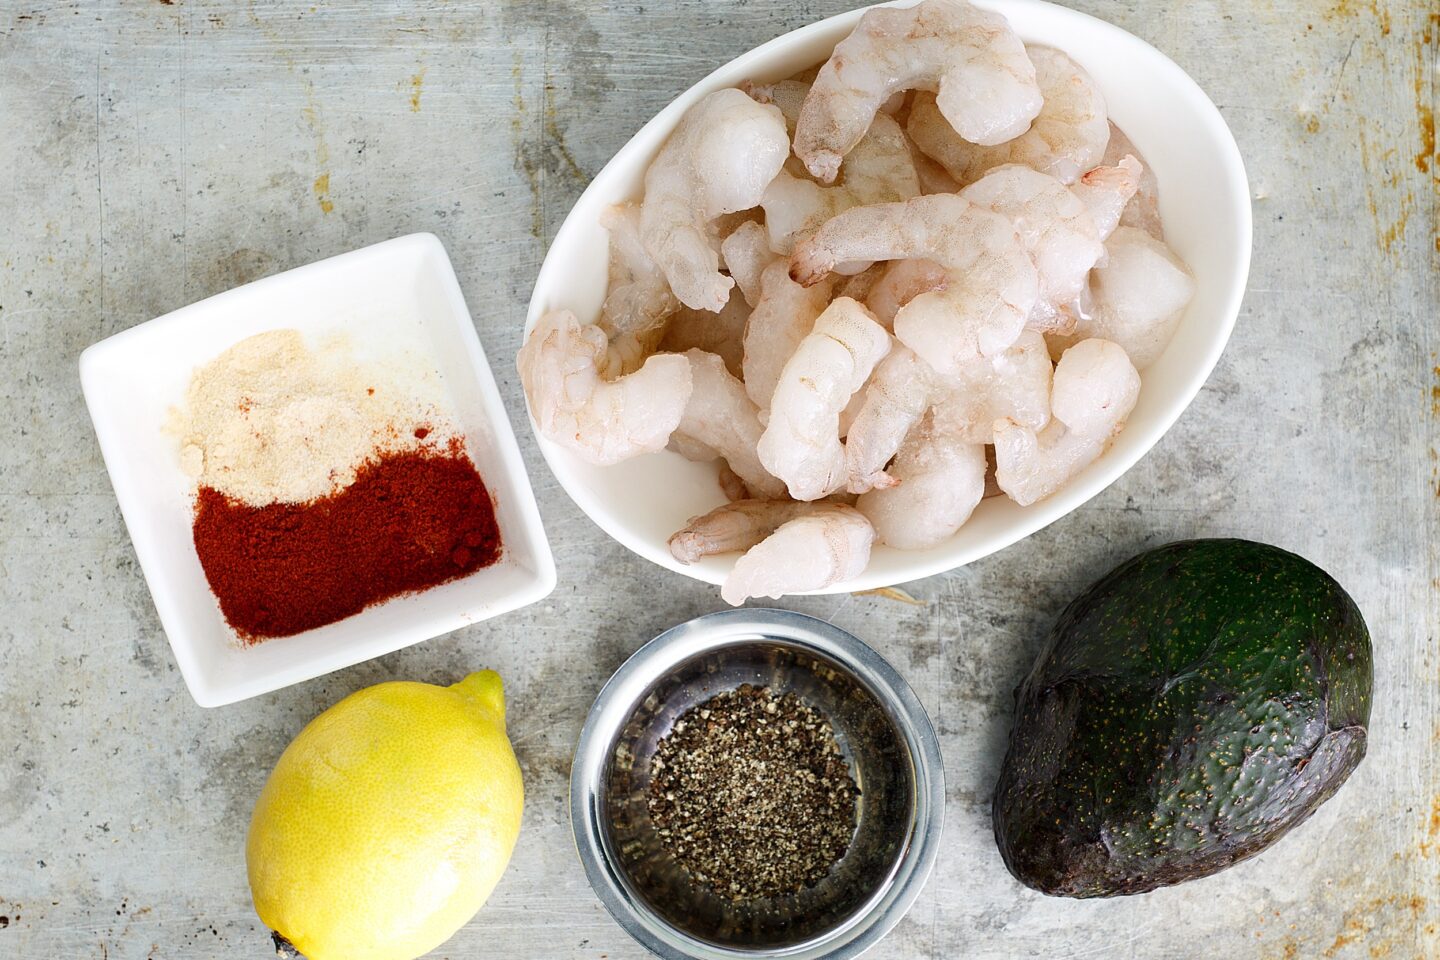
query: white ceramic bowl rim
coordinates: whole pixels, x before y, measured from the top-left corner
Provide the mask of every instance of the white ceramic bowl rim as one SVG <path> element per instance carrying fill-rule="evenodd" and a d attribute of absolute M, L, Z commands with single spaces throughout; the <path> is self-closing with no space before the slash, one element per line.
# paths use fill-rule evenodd
<path fill-rule="evenodd" d="M 1215 105 L 1179 66 L 1141 39 L 1094 17 L 1038 0 L 977 0 L 977 5 L 1005 14 L 1026 43 L 1050 44 L 1066 51 L 1094 75 L 1111 106 L 1111 115 L 1156 169 L 1169 239 L 1196 272 L 1197 294 L 1164 356 L 1144 372 L 1142 394 L 1130 421 L 1105 454 L 1055 495 L 1023 509 L 1003 498 L 984 501 L 960 533 L 929 551 L 904 552 L 878 546 L 865 573 L 820 593 L 859 591 L 914 580 L 952 569 L 999 550 L 1059 519 L 1105 489 L 1155 445 L 1197 394 L 1222 353 L 1240 309 L 1252 251 L 1248 181 L 1237 145 Z M 583 319 L 598 315 L 605 261 L 593 252 L 606 249 L 596 216 L 603 205 L 637 197 L 644 168 L 689 106 L 712 91 L 749 79 L 777 79 L 820 61 L 868 8 L 859 8 L 792 31 L 754 48 L 699 81 L 645 124 L 593 180 L 562 224 L 539 273 L 526 322 L 527 332 L 545 311 L 570 307 Z M 687 567 L 671 557 L 665 539 L 689 517 L 722 504 L 718 490 L 707 500 L 689 499 L 686 510 L 663 511 L 662 499 L 688 483 L 712 483 L 714 466 L 691 464 L 666 451 L 605 468 L 592 467 L 537 433 L 538 445 L 561 485 L 587 515 L 624 546 L 665 568 L 709 583 L 722 583 L 736 556 L 712 557 Z M 1121 67 L 1144 71 L 1145 85 L 1116 78 Z M 646 490 L 642 471 L 658 469 L 666 476 Z M 1126 114 L 1144 115 L 1155 129 L 1129 124 Z M 1187 161 L 1183 151 L 1202 147 L 1204 156 Z M 622 471 L 605 478 L 597 470 Z M 913 0 L 879 5 L 910 6 Z M 646 514 L 665 513 L 663 523 Z"/>

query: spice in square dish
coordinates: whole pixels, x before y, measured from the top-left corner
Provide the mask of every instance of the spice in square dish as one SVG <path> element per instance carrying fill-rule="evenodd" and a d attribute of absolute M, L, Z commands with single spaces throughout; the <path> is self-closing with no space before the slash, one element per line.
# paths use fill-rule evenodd
<path fill-rule="evenodd" d="M 367 606 L 453 580 L 496 562 L 502 549 L 491 497 L 467 453 L 463 439 L 436 406 L 377 370 L 356 362 L 339 339 L 311 350 L 296 330 L 276 330 L 245 339 L 196 371 L 173 426 L 181 438 L 181 466 L 198 480 L 192 540 L 225 619 L 245 643 L 294 634 L 353 616 Z"/>

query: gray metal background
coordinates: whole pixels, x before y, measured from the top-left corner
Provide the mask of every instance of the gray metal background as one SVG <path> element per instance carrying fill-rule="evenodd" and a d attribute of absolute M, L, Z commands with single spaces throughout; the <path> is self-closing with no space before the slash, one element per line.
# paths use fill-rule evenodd
<path fill-rule="evenodd" d="M 586 182 L 647 117 L 710 69 L 760 41 L 845 7 L 843 0 L 476 2 L 219 3 L 190 0 L 72 3 L 0 0 L 0 918 L 0 957 L 256 958 L 268 947 L 248 902 L 242 844 L 251 804 L 274 758 L 310 717 L 348 692 L 394 676 L 448 682 L 484 665 L 504 673 L 529 800 L 515 860 L 488 906 L 438 956 L 635 959 L 641 955 L 591 897 L 572 848 L 564 798 L 570 753 L 593 694 L 627 654 L 664 627 L 722 606 L 715 590 L 656 569 L 607 539 L 560 492 L 530 442 L 512 364 L 527 295 L 549 237 Z M 1219 105 L 1242 147 L 1254 190 L 1256 245 L 1250 288 L 1233 340 L 1206 388 L 1172 432 L 1128 475 L 1076 513 L 994 558 L 907 587 L 920 605 L 867 596 L 788 601 L 868 639 L 909 678 L 941 731 L 949 781 L 946 853 L 919 903 L 874 957 L 1413 958 L 1440 955 L 1440 712 L 1437 708 L 1437 418 L 1440 414 L 1437 187 L 1433 134 L 1440 15 L 1431 1 L 1200 0 L 1186 3 L 1077 2 L 1157 45 L 1192 74 Z M 196 708 L 183 688 L 133 557 L 80 397 L 75 360 L 89 342 L 248 280 L 417 229 L 446 242 L 524 443 L 560 568 L 561 585 L 547 603 L 309 683 L 213 712 Z M 1377 689 L 1370 756 L 1341 794 L 1302 829 L 1256 860 L 1217 877 L 1137 898 L 1085 903 L 1042 898 L 1010 880 L 989 837 L 988 799 L 1011 719 L 1011 691 L 1061 605 L 1109 566 L 1148 546 L 1191 535 L 1237 535 L 1272 541 L 1317 560 L 1350 588 L 1374 630 Z"/>

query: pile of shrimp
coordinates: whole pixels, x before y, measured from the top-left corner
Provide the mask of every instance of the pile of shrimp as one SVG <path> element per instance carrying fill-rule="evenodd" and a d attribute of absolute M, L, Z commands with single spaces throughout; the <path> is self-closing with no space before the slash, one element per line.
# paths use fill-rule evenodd
<path fill-rule="evenodd" d="M 916 7 L 869 10 L 823 65 L 791 79 L 716 91 L 689 109 L 648 170 L 642 199 L 610 208 L 602 220 L 611 237 L 609 292 L 594 322 L 558 310 L 541 318 L 519 354 L 519 369 L 532 414 L 544 437 L 592 463 L 605 464 L 666 449 L 692 460 L 716 462 L 725 504 L 689 522 L 669 540 L 673 556 L 687 565 L 712 554 L 741 553 L 721 591 L 728 603 L 822 589 L 861 574 L 876 543 L 910 551 L 932 547 L 955 535 L 984 497 L 1004 494 L 1024 506 L 1052 495 L 1104 453 L 1137 402 L 1143 369 L 1161 355 L 1195 288 L 1187 266 L 1165 245 L 1154 181 L 1131 142 L 1108 119 L 1103 97 L 1088 73 L 1061 51 L 1023 44 L 1002 17 L 959 0 L 925 0 Z"/>

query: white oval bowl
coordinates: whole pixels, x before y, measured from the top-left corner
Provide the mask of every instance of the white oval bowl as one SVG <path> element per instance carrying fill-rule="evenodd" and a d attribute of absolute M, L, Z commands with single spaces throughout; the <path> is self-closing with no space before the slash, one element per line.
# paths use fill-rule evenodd
<path fill-rule="evenodd" d="M 1025 508 L 1004 497 L 987 498 L 957 533 L 936 547 L 911 552 L 878 545 L 863 575 L 817 592 L 851 592 L 919 579 L 958 567 L 1004 548 L 1069 513 L 1110 485 L 1155 445 L 1193 399 L 1215 365 L 1231 333 L 1242 300 L 1251 254 L 1251 216 L 1247 178 L 1235 140 L 1213 103 L 1185 72 L 1151 45 L 1104 21 L 1039 0 L 984 0 L 976 5 L 1002 13 L 1025 42 L 1060 48 L 1088 70 L 1106 97 L 1111 119 L 1126 132 L 1156 174 L 1167 242 L 1193 270 L 1197 291 L 1165 353 L 1142 374 L 1142 391 L 1127 424 L 1104 455 L 1053 496 Z M 792 31 L 739 56 L 687 90 L 643 127 L 595 177 L 562 224 L 540 270 L 528 309 L 526 333 L 546 311 L 567 307 L 583 319 L 597 319 L 607 286 L 608 234 L 598 223 L 605 206 L 642 196 L 645 171 L 685 111 L 706 94 L 748 80 L 771 83 L 824 60 L 868 8 L 860 8 Z M 739 554 L 710 557 L 692 565 L 681 564 L 668 552 L 667 539 L 689 519 L 724 503 L 714 463 L 694 463 L 666 450 L 607 467 L 592 466 L 536 433 L 540 449 L 564 490 L 602 529 L 633 552 L 678 573 L 717 585 L 724 581 Z"/>

